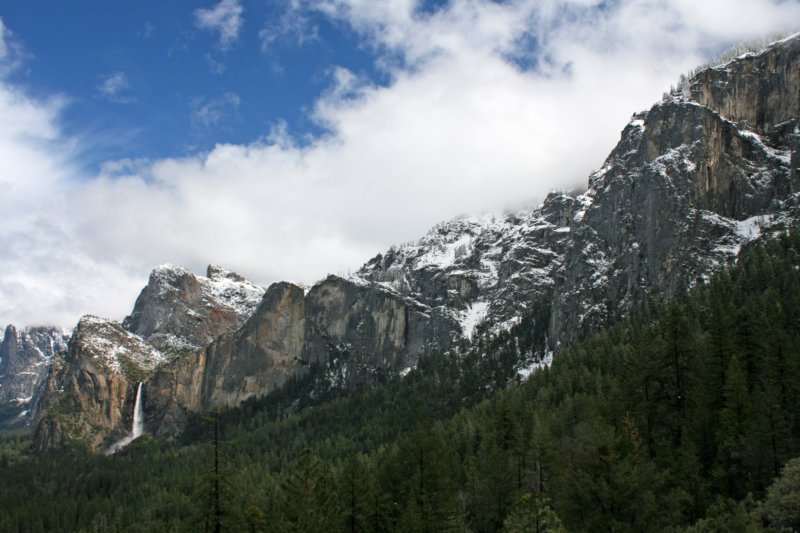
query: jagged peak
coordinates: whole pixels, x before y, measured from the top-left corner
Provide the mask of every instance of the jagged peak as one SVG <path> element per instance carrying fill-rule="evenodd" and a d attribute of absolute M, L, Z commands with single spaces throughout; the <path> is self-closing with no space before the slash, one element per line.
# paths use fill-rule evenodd
<path fill-rule="evenodd" d="M 165 263 L 155 267 L 152 271 L 150 275 L 163 276 L 167 276 L 184 275 L 188 274 L 193 275 L 188 269 L 182 266 L 169 263 Z"/>
<path fill-rule="evenodd" d="M 17 334 L 17 329 L 15 325 L 12 324 L 8 324 L 4 329 L 4 338 L 16 337 L 18 333 Z"/>
<path fill-rule="evenodd" d="M 4 327 L 0 327 L 0 331 L 4 332 L 0 337 L 0 343 L 6 336 L 16 336 L 18 339 L 24 336 L 43 335 L 54 337 L 69 337 L 72 333 L 72 329 L 63 327 L 44 325 L 39 325 L 18 327 L 13 324 L 9 324 Z"/>
<path fill-rule="evenodd" d="M 148 282 L 148 287 L 162 294 L 166 292 L 170 292 L 176 290 L 182 280 L 194 279 L 196 276 L 186 268 L 176 265 L 167 263 L 158 266 L 151 271 Z"/>
<path fill-rule="evenodd" d="M 145 338 L 153 345 L 167 352 L 202 348 L 228 327 L 237 327 L 255 311 L 264 296 L 265 290 L 236 273 L 213 264 L 207 267 L 207 277 L 195 274 L 183 267 L 170 264 L 163 264 L 153 270 L 147 285 L 141 292 L 131 313 L 123 322 L 123 327 Z"/>
<path fill-rule="evenodd" d="M 182 266 L 170 263 L 166 263 L 158 266 L 153 269 L 150 277 L 152 281 L 160 282 L 165 281 L 169 283 L 188 277 L 194 278 L 200 282 L 209 282 L 230 281 L 247 286 L 258 287 L 253 283 L 243 276 L 231 270 L 215 264 L 209 264 L 207 268 L 205 277 L 194 273 L 187 268 Z"/>
<path fill-rule="evenodd" d="M 105 318 L 90 314 L 87 314 L 82 316 L 79 320 L 77 327 L 79 329 L 84 328 L 90 326 L 102 326 L 110 324 L 118 324 L 118 322 Z"/>
<path fill-rule="evenodd" d="M 215 264 L 208 264 L 206 277 L 213 280 L 222 278 L 240 282 L 250 282 L 246 278 L 235 272 Z"/>

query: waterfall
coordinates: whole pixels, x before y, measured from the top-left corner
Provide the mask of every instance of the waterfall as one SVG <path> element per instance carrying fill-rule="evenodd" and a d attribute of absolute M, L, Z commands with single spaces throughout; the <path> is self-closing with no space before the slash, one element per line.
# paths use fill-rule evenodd
<path fill-rule="evenodd" d="M 139 382 L 137 388 L 134 405 L 134 409 L 132 425 L 130 434 L 117 441 L 108 448 L 107 454 L 111 454 L 115 453 L 129 444 L 144 433 L 144 422 L 142 402 L 142 390 L 143 382 Z"/>
<path fill-rule="evenodd" d="M 132 440 L 140 437 L 143 433 L 143 418 L 141 396 L 142 398 L 142 388 L 143 382 L 139 382 L 136 395 L 134 410 L 133 422 L 131 434 Z"/>

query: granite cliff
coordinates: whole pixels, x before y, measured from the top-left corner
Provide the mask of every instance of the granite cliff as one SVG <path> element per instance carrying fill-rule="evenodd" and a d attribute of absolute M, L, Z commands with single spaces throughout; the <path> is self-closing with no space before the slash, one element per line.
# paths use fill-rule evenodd
<path fill-rule="evenodd" d="M 65 350 L 69 336 L 68 332 L 53 327 L 28 327 L 19 329 L 10 324 L 6 329 L 0 345 L 0 427 L 17 427 L 30 425 L 35 417 L 35 409 L 42 391 L 42 386 L 53 355 Z"/>
<path fill-rule="evenodd" d="M 82 318 L 70 339 L 68 350 L 53 358 L 37 414 L 35 440 L 40 448 L 58 447 L 69 442 L 82 442 L 92 449 L 103 449 L 128 433 L 131 427 L 138 383 L 148 381 L 157 370 L 173 360 L 187 361 L 204 352 L 205 347 L 217 336 L 241 326 L 260 300 L 263 290 L 238 275 L 215 266 L 208 266 L 208 277 L 197 276 L 180 267 L 165 265 L 155 269 L 136 302 L 132 314 L 120 323 L 89 316 Z M 143 387 L 144 405 L 148 402 L 147 387 Z"/>

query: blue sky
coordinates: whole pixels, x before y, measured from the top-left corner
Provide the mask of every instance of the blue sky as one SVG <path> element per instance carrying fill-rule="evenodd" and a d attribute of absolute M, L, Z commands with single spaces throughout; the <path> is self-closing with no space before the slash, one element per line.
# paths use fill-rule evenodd
<path fill-rule="evenodd" d="M 374 68 L 372 48 L 361 45 L 352 29 L 310 11 L 291 19 L 287 1 L 253 1 L 241 3 L 241 26 L 230 42 L 221 42 L 221 31 L 198 25 L 197 9 L 214 9 L 215 3 L 176 1 L 109 2 L 105 1 L 45 2 L 35 1 L 5 2 L 0 13 L 22 47 L 25 64 L 8 79 L 28 88 L 35 95 L 61 94 L 70 101 L 60 118 L 64 134 L 87 138 L 84 156 L 87 165 L 95 167 L 106 160 L 134 157 L 159 158 L 207 150 L 219 142 L 246 143 L 267 135 L 281 121 L 298 140 L 322 133 L 320 128 L 307 115 L 318 95 L 330 84 L 331 65 L 338 65 L 380 82 L 383 75 Z M 281 23 L 298 27 L 280 27 Z"/>
<path fill-rule="evenodd" d="M 74 325 L 83 313 L 123 319 L 154 266 L 174 262 L 201 274 L 209 262 L 224 265 L 265 286 L 279 280 L 314 282 L 329 273 L 346 273 L 393 244 L 417 239 L 436 223 L 463 214 L 535 206 L 549 190 L 585 188 L 589 173 L 599 168 L 633 113 L 651 107 L 680 75 L 738 41 L 798 31 L 800 1 L 786 0 L 299 0 L 108 1 L 0 0 L 0 323 Z"/>

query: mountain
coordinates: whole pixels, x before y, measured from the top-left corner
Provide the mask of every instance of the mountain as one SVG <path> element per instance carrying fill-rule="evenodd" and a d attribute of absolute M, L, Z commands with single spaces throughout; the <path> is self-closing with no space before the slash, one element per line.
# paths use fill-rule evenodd
<path fill-rule="evenodd" d="M 438 225 L 416 243 L 395 247 L 372 259 L 350 278 L 328 277 L 307 290 L 287 283 L 275 283 L 264 293 L 233 273 L 210 268 L 205 279 L 173 266 L 156 269 L 124 324 L 90 331 L 113 345 L 130 334 L 142 341 L 129 349 L 143 356 L 149 348 L 159 351 L 158 364 L 115 372 L 112 400 L 104 394 L 80 375 L 94 376 L 93 355 L 74 336 L 64 361 L 53 365 L 41 410 L 36 442 L 44 448 L 87 436 L 94 449 L 125 432 L 132 416 L 134 383 L 143 379 L 145 429 L 158 435 L 179 432 L 190 414 L 219 406 L 234 406 L 251 397 L 263 395 L 291 379 L 314 375 L 321 387 L 346 390 L 376 383 L 414 367 L 425 355 L 450 352 L 455 357 L 465 342 L 496 335 L 522 322 L 534 332 L 531 349 L 516 355 L 519 369 L 529 367 L 620 318 L 642 309 L 648 302 L 670 299 L 734 263 L 741 249 L 760 236 L 778 233 L 800 222 L 799 130 L 800 110 L 800 35 L 724 64 L 704 69 L 647 111 L 634 114 L 603 166 L 591 176 L 584 194 L 551 193 L 537 209 L 517 213 L 459 219 Z M 109 400 L 121 411 L 87 424 L 88 412 L 109 413 Z"/>
<path fill-rule="evenodd" d="M 741 247 L 764 233 L 776 232 L 800 220 L 798 162 L 800 37 L 793 37 L 757 55 L 749 55 L 725 65 L 700 71 L 690 82 L 688 90 L 668 96 L 648 111 L 635 114 L 622 132 L 620 141 L 599 170 L 589 177 L 589 188 L 583 195 L 550 194 L 539 209 L 500 218 L 462 219 L 439 225 L 417 243 L 394 248 L 372 259 L 357 275 L 430 305 L 441 305 L 461 320 L 466 335 L 474 322 L 484 319 L 495 329 L 507 327 L 533 306 L 541 306 L 548 333 L 539 349 L 559 348 L 642 306 L 647 299 L 669 298 L 734 262 Z"/>
<path fill-rule="evenodd" d="M 203 349 L 218 336 L 229 330 L 238 328 L 246 318 L 252 314 L 264 294 L 264 290 L 237 274 L 215 265 L 208 266 L 206 277 L 194 275 L 184 268 L 172 265 L 162 265 L 152 272 L 148 283 L 137 299 L 133 311 L 123 322 L 123 327 L 146 340 L 151 345 L 164 352 L 173 353 Z"/>
<path fill-rule="evenodd" d="M 189 360 L 215 338 L 227 331 L 240 327 L 260 300 L 263 290 L 240 276 L 216 266 L 209 266 L 206 277 L 196 275 L 180 267 L 164 265 L 154 270 L 136 302 L 132 314 L 121 323 L 90 316 L 83 317 L 74 331 L 67 350 L 53 357 L 36 421 L 35 440 L 40 448 L 58 447 L 69 442 L 81 441 L 93 449 L 101 449 L 127 434 L 132 426 L 137 384 L 152 377 L 156 370 L 176 359 Z"/>
<path fill-rule="evenodd" d="M 27 438 L 0 438 L 0 531 L 178 531 L 220 521 L 222 531 L 446 531 L 525 531 L 537 516 L 572 531 L 778 531 L 797 523 L 797 470 L 800 460 L 800 283 L 800 231 L 748 245 L 734 266 L 671 302 L 653 305 L 634 319 L 626 319 L 561 351 L 549 367 L 534 372 L 524 384 L 485 388 L 485 378 L 503 364 L 496 341 L 525 350 L 529 348 L 528 319 L 488 341 L 478 328 L 473 345 L 458 358 L 444 353 L 425 358 L 404 377 L 342 395 L 311 408 L 285 409 L 302 380 L 213 416 L 193 416 L 179 442 L 145 438 L 110 458 L 78 447 L 31 454 Z M 219 507 L 208 504 L 219 493 Z"/>
<path fill-rule="evenodd" d="M 46 375 L 53 355 L 65 349 L 69 336 L 66 331 L 48 327 L 29 327 L 18 329 L 10 324 L 6 329 L 0 345 L 0 427 L 30 425 L 34 419 L 35 409 L 42 391 L 41 386 Z"/>

